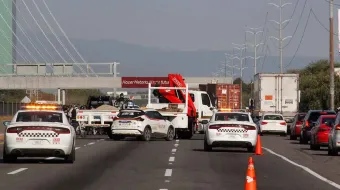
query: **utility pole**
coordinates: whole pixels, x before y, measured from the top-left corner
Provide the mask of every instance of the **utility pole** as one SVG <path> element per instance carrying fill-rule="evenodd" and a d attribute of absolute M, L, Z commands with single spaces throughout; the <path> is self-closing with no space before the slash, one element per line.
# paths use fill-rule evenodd
<path fill-rule="evenodd" d="M 272 20 L 268 20 L 275 23 L 279 25 L 279 38 L 278 38 L 271 36 L 269 37 L 272 38 L 273 38 L 279 41 L 280 60 L 280 72 L 282 75 L 283 71 L 283 41 L 287 39 L 292 37 L 293 36 L 288 36 L 284 38 L 282 33 L 283 29 L 282 25 L 291 20 L 292 19 L 288 19 L 284 21 L 282 21 L 282 13 L 283 7 L 287 6 L 285 5 L 289 5 L 293 4 L 289 2 L 287 3 L 282 4 L 282 0 L 279 0 L 279 5 L 278 5 L 274 3 L 269 3 L 269 4 L 274 6 L 278 8 L 279 8 L 279 21 Z"/>
<path fill-rule="evenodd" d="M 333 16 L 333 12 L 334 0 L 330 0 L 329 2 L 330 22 L 330 38 L 329 36 L 330 42 L 329 46 L 330 50 L 329 54 L 330 64 L 330 104 L 331 110 L 334 110 L 334 38 L 333 40 L 334 34 L 334 27 Z"/>
<path fill-rule="evenodd" d="M 265 32 L 263 30 L 255 32 L 257 30 L 263 28 L 261 27 L 257 28 L 249 28 L 250 30 L 249 32 L 247 29 L 246 33 L 249 33 L 254 35 L 254 44 L 249 44 L 254 47 L 254 57 L 249 57 L 253 59 L 254 59 L 254 74 L 253 81 L 254 79 L 254 78 L 257 73 L 257 59 L 261 58 L 263 56 L 257 56 L 257 47 L 264 44 L 264 43 L 260 42 L 262 43 L 257 43 L 257 34 Z"/>

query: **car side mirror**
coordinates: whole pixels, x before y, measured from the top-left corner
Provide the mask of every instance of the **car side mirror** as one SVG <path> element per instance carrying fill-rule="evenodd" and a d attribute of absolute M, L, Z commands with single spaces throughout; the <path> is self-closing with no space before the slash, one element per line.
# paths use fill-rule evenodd
<path fill-rule="evenodd" d="M 10 123 L 12 121 L 4 121 L 3 124 L 6 128 Z"/>
<path fill-rule="evenodd" d="M 207 120 L 203 120 L 198 123 L 204 124 L 208 124 L 208 121 Z"/>

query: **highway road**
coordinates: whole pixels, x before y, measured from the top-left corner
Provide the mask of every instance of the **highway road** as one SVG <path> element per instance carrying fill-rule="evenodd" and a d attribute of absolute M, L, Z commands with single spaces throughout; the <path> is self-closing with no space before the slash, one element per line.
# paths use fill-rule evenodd
<path fill-rule="evenodd" d="M 135 190 L 220 190 L 233 190 L 244 189 L 246 170 L 249 156 L 253 156 L 255 165 L 257 188 L 263 190 L 302 190 L 306 189 L 313 190 L 331 190 L 340 189 L 340 180 L 339 176 L 340 170 L 340 158 L 327 156 L 327 151 L 323 150 L 317 151 L 307 151 L 308 145 L 300 145 L 295 141 L 289 141 L 287 137 L 271 136 L 262 136 L 263 156 L 255 156 L 242 149 L 217 149 L 210 152 L 203 152 L 203 135 L 196 135 L 192 140 L 178 140 L 170 142 L 162 140 L 156 140 L 149 142 L 142 142 L 132 139 L 121 141 L 112 141 L 103 136 L 96 136 L 77 140 L 76 160 L 75 164 L 65 164 L 56 158 L 33 159 L 19 159 L 18 163 L 10 164 L 0 163 L 0 189 L 13 190 L 21 189 L 30 190 L 42 190 L 46 189 L 53 190 L 67 189 L 86 190 L 124 190 L 128 189 Z M 322 181 L 326 179 L 335 182 L 331 186 L 329 181 Z M 2 159 L 2 146 L 0 155 Z"/>

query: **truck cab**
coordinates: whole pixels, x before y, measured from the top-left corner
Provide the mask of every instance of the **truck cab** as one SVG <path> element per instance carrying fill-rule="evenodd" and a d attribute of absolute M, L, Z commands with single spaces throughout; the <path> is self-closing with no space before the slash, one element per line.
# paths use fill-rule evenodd
<path fill-rule="evenodd" d="M 212 117 L 213 113 L 214 108 L 215 109 L 211 101 L 211 99 L 208 93 L 204 91 L 199 91 L 189 90 L 189 95 L 190 95 L 195 106 L 197 111 L 198 121 L 208 120 Z M 208 124 L 203 124 L 200 122 L 198 122 L 195 130 L 202 134 L 204 133 L 204 127 Z"/>

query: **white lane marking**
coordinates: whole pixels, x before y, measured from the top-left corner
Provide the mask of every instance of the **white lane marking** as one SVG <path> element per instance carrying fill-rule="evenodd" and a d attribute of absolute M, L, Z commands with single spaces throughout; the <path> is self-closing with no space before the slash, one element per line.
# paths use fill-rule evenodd
<path fill-rule="evenodd" d="M 166 169 L 165 174 L 164 176 L 169 177 L 172 175 L 172 169 Z"/>
<path fill-rule="evenodd" d="M 178 144 L 173 145 L 176 147 L 177 147 L 180 145 Z"/>
<path fill-rule="evenodd" d="M 100 141 L 106 140 L 104 139 L 100 139 Z"/>
<path fill-rule="evenodd" d="M 340 185 L 326 178 L 315 172 L 307 167 L 294 162 L 286 157 L 275 152 L 270 149 L 263 147 L 261 147 L 270 153 L 278 157 L 279 157 L 289 163 L 304 170 L 313 176 L 319 179 L 338 189 L 340 189 Z"/>
<path fill-rule="evenodd" d="M 169 164 L 170 165 L 172 165 L 171 161 Z"/>
<path fill-rule="evenodd" d="M 9 175 L 13 175 L 28 169 L 29 168 L 21 168 L 19 169 L 18 169 L 8 173 Z"/>
<path fill-rule="evenodd" d="M 176 142 L 178 143 L 179 141 L 177 138 Z"/>
<path fill-rule="evenodd" d="M 165 180 L 166 183 L 169 183 L 171 181 L 169 180 Z"/>
<path fill-rule="evenodd" d="M 169 190 L 167 189 L 158 189 L 161 190 Z"/>
<path fill-rule="evenodd" d="M 175 161 L 175 157 L 170 157 L 169 160 L 169 162 L 174 162 Z"/>
<path fill-rule="evenodd" d="M 171 153 L 174 154 L 176 153 Z"/>
<path fill-rule="evenodd" d="M 90 142 L 92 143 L 88 143 L 88 145 L 92 145 L 96 143 L 94 142 Z"/>
<path fill-rule="evenodd" d="M 49 158 L 45 158 L 45 160 L 51 160 L 57 158 L 55 157 L 47 157 Z"/>
<path fill-rule="evenodd" d="M 76 150 L 81 148 L 82 147 L 77 147 L 75 148 Z"/>
<path fill-rule="evenodd" d="M 178 150 L 176 149 L 172 149 L 172 152 L 176 152 Z"/>

